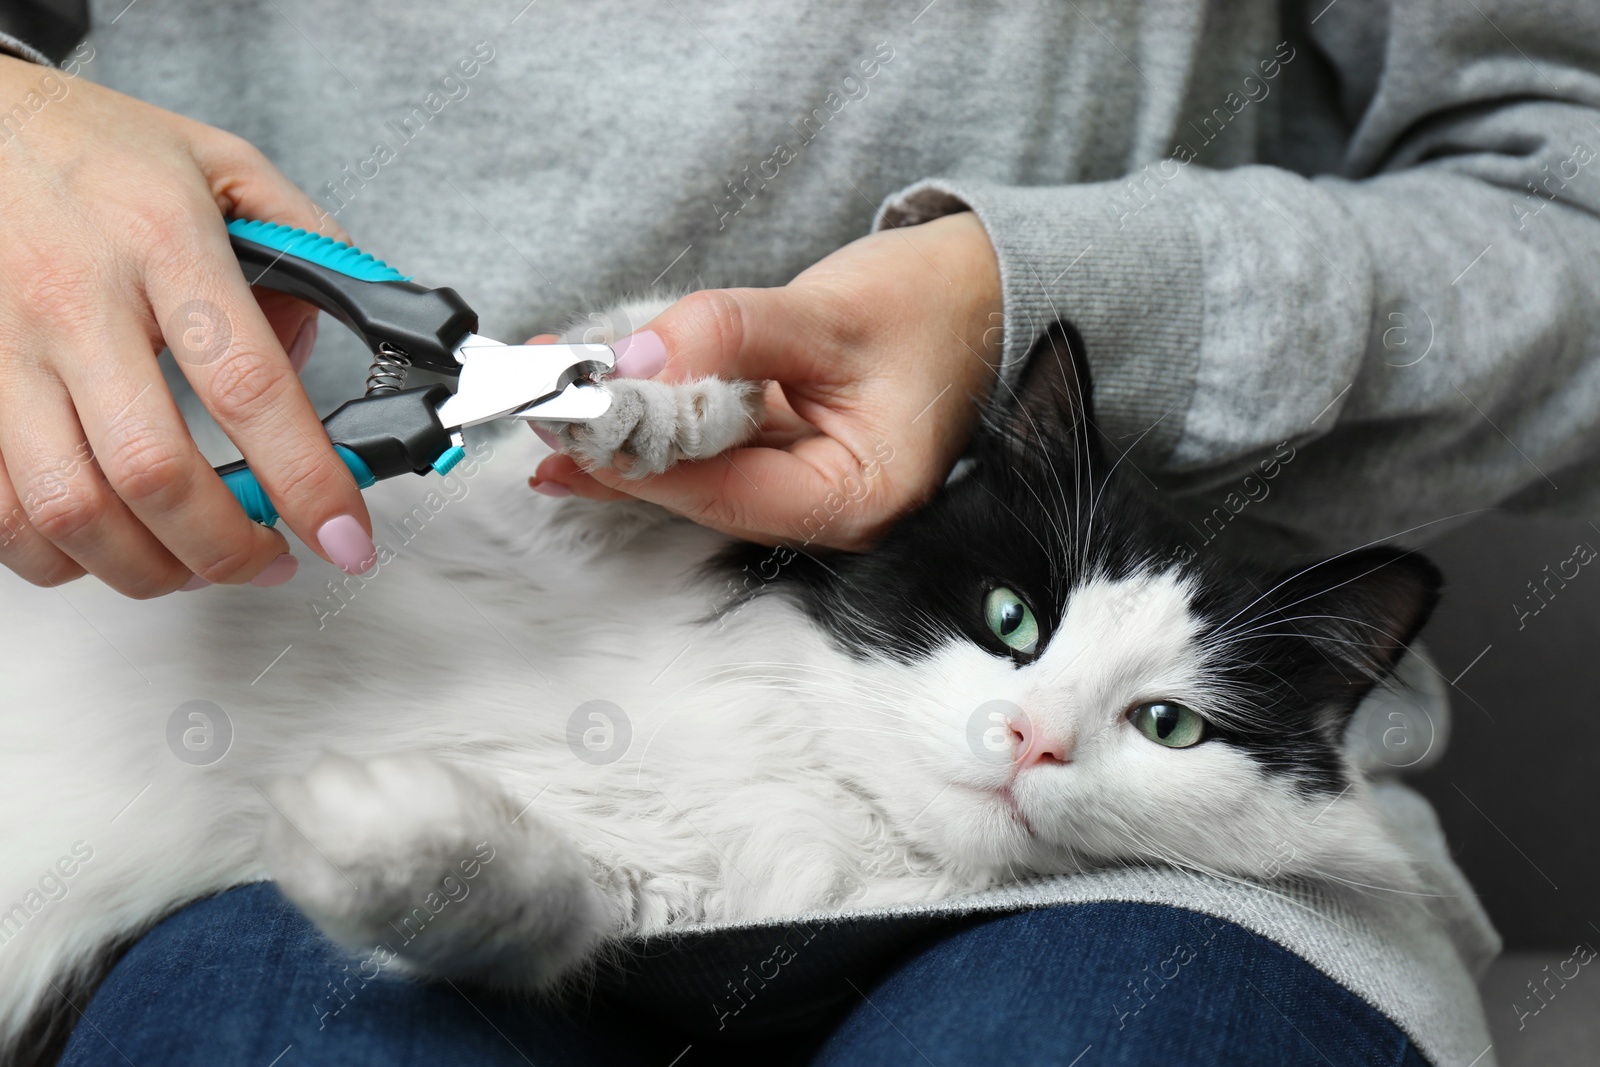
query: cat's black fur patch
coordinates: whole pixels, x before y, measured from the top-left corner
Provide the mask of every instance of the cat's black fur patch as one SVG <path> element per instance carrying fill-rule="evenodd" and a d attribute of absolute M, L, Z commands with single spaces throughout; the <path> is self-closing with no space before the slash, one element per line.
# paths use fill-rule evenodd
<path fill-rule="evenodd" d="M 1010 587 L 1029 603 L 1048 638 L 1059 626 L 1074 588 L 1093 576 L 1116 578 L 1178 566 L 1197 591 L 1190 605 L 1209 639 L 1227 645 L 1215 668 L 1241 702 L 1235 713 L 1211 724 L 1210 737 L 1246 751 L 1265 768 L 1309 792 L 1338 792 L 1348 784 L 1338 750 L 1349 715 L 1374 684 L 1387 676 L 1432 609 L 1441 580 L 1433 565 L 1416 555 L 1389 548 L 1364 549 L 1289 572 L 1227 555 L 1210 546 L 1194 554 L 1179 524 L 1133 482 L 1140 475 L 1109 457 L 1093 420 L 1082 344 L 1068 325 L 1056 324 L 1031 352 L 1021 389 L 991 405 L 960 471 L 926 506 L 902 519 L 870 553 L 789 554 L 776 566 L 772 549 L 741 545 L 723 559 L 741 575 L 746 596 L 777 589 L 796 597 L 808 614 L 851 654 L 915 661 L 955 637 L 1008 656 L 985 622 L 983 598 L 996 584 Z"/>

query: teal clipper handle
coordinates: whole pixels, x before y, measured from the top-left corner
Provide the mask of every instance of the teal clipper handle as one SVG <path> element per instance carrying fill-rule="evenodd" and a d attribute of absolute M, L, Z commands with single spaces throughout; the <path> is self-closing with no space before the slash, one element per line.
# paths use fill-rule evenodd
<path fill-rule="evenodd" d="M 414 365 L 454 376 L 461 371 L 455 349 L 478 328 L 477 314 L 451 288 L 428 289 L 357 248 L 308 231 L 261 221 L 235 220 L 227 224 L 231 242 L 247 281 L 306 301 L 331 314 L 361 336 L 386 372 L 382 378 L 369 378 L 368 395 L 345 404 L 322 422 L 331 442 L 361 489 L 402 473 L 447 472 L 465 453 L 440 422 L 436 409 L 453 394 L 443 384 L 402 389 L 404 367 Z M 252 520 L 272 527 L 280 515 L 249 467 L 240 461 L 216 469 Z"/>
<path fill-rule="evenodd" d="M 378 259 L 351 246 L 305 230 L 261 221 L 235 220 L 227 224 L 231 243 L 249 284 L 287 293 L 325 310 L 363 338 L 374 354 L 385 346 L 405 354 L 411 364 L 448 375 L 460 371 L 454 353 L 461 341 L 478 328 L 477 315 L 452 288 L 427 289 Z"/>
<path fill-rule="evenodd" d="M 274 526 L 279 518 L 279 513 L 252 471 L 246 466 L 235 464 L 227 468 L 219 468 L 222 479 L 251 519 L 268 527 Z M 376 478 L 363 460 L 350 449 L 341 445 L 335 445 L 335 450 L 355 478 L 359 488 L 364 489 L 376 483 Z"/>

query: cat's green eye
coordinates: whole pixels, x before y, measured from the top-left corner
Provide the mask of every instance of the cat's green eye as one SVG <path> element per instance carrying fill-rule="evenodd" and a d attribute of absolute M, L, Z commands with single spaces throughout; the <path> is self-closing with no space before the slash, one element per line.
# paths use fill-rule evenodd
<path fill-rule="evenodd" d="M 1008 648 L 1023 655 L 1032 655 L 1038 650 L 1040 628 L 1031 610 L 1015 592 L 1005 587 L 997 587 L 987 594 L 984 604 L 985 620 L 993 634 Z"/>
<path fill-rule="evenodd" d="M 1143 735 L 1161 745 L 1173 748 L 1184 748 L 1193 746 L 1205 738 L 1205 722 L 1197 713 L 1182 705 L 1165 701 L 1142 704 L 1130 713 L 1130 721 Z"/>

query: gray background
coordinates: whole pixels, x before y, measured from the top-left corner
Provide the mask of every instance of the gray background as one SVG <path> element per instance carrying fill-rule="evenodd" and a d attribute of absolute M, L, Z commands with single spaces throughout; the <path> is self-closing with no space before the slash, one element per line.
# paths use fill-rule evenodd
<path fill-rule="evenodd" d="M 1600 549 L 1600 534 L 1585 519 L 1528 519 L 1495 514 L 1457 530 L 1424 549 L 1447 575 L 1446 595 L 1423 636 L 1446 678 L 1460 678 L 1452 692 L 1454 734 L 1443 760 L 1412 780 L 1434 803 L 1456 855 L 1506 941 L 1507 949 L 1570 949 L 1581 940 L 1600 946 L 1600 871 L 1592 822 L 1600 805 L 1600 778 L 1595 771 L 1600 737 L 1600 559 L 1584 569 L 1520 629 L 1514 603 L 1529 604 L 1526 582 L 1544 577 L 1543 567 L 1569 558 L 1580 541 Z"/>

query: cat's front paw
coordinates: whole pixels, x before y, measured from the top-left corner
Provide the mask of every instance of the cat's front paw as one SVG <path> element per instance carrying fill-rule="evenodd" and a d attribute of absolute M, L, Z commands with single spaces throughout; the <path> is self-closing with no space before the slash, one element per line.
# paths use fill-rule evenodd
<path fill-rule="evenodd" d="M 498 837 L 510 818 L 497 794 L 482 788 L 459 772 L 425 755 L 411 754 L 361 761 L 335 756 L 324 757 L 305 777 L 277 781 L 268 792 L 275 810 L 264 840 L 264 859 L 284 893 L 336 940 L 353 947 L 392 941 L 418 909 L 431 920 L 439 902 L 455 895 L 496 856 Z"/>
<path fill-rule="evenodd" d="M 587 469 L 611 468 L 633 479 L 663 472 L 682 460 L 703 460 L 747 441 L 759 428 L 763 412 L 763 388 L 761 383 L 710 378 L 670 385 L 651 380 L 612 378 L 601 385 L 613 396 L 608 413 L 589 423 L 535 423 L 561 441 L 562 449 Z M 562 342 L 608 344 L 640 330 L 675 302 L 670 294 L 657 292 L 622 302 L 569 323 L 561 335 Z"/>
<path fill-rule="evenodd" d="M 673 385 L 643 379 L 611 379 L 603 384 L 613 399 L 607 414 L 592 422 L 542 424 L 559 438 L 565 451 L 587 469 L 598 467 L 612 468 L 633 479 L 663 472 L 682 460 L 703 460 L 747 441 L 760 426 L 763 388 L 757 383 L 708 378 Z"/>

